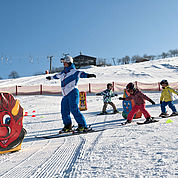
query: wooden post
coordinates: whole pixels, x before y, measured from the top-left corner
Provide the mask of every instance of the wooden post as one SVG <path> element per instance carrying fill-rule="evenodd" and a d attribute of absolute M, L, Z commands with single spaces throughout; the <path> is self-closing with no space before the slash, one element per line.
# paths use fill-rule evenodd
<path fill-rule="evenodd" d="M 18 94 L 18 86 L 16 84 L 16 97 Z"/>
<path fill-rule="evenodd" d="M 158 90 L 161 91 L 160 84 L 160 82 L 158 82 Z"/>
<path fill-rule="evenodd" d="M 113 91 L 114 93 L 114 89 L 115 85 L 114 84 L 116 83 L 112 82 L 113 87 Z"/>
<path fill-rule="evenodd" d="M 89 93 L 91 93 L 91 84 L 89 82 Z"/>
<path fill-rule="evenodd" d="M 40 85 L 40 94 L 41 96 L 43 91 L 42 90 L 42 85 Z"/>

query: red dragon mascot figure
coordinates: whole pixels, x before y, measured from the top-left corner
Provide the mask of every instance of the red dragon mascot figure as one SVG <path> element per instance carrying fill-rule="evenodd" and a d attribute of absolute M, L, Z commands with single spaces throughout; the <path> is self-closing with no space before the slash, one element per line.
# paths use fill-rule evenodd
<path fill-rule="evenodd" d="M 12 94 L 8 93 L 0 92 L 0 154 L 17 151 L 21 149 L 21 144 L 23 140 L 26 133 L 26 131 L 23 127 L 23 109 L 20 104 L 19 101 L 14 98 Z"/>

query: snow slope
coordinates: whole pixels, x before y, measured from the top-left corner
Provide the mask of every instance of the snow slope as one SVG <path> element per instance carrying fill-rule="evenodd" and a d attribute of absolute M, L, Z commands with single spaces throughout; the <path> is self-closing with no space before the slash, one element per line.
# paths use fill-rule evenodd
<path fill-rule="evenodd" d="M 60 106 L 61 96 L 46 96 L 37 95 L 33 96 L 17 96 L 25 111 L 30 115 L 24 118 L 24 127 L 28 133 L 24 140 L 21 151 L 9 154 L 0 155 L 0 178 L 31 178 L 44 177 L 48 178 L 75 177 L 79 178 L 92 177 L 125 177 L 136 178 L 149 177 L 166 177 L 174 178 L 178 177 L 178 142 L 177 138 L 178 132 L 178 117 L 171 117 L 173 123 L 166 123 L 166 118 L 161 120 L 157 123 L 146 125 L 139 125 L 133 124 L 126 126 L 120 126 L 124 120 L 120 113 L 115 115 L 97 116 L 96 114 L 101 111 L 102 105 L 102 97 L 98 96 L 87 96 L 88 110 L 83 112 L 87 122 L 94 129 L 106 128 L 106 130 L 99 132 L 72 136 L 47 140 L 36 139 L 35 136 L 40 135 L 53 134 L 57 133 L 59 129 L 63 127 L 61 117 Z M 127 76 L 126 81 L 132 81 L 134 77 L 133 73 L 137 72 L 138 66 L 143 70 L 146 69 L 144 73 L 154 77 L 155 80 L 169 77 L 168 81 L 177 81 L 177 59 L 169 59 L 152 62 L 147 62 L 144 64 L 132 64 L 133 67 L 126 66 L 117 66 L 112 68 L 108 67 L 104 70 L 107 71 L 102 76 L 105 81 L 109 80 L 109 70 L 111 79 L 115 78 L 117 74 L 114 75 L 114 71 L 123 71 L 127 68 L 132 69 Z M 160 99 L 160 92 L 146 92 L 146 94 L 156 102 L 154 106 L 147 102 L 147 109 L 152 116 L 158 116 L 160 112 L 159 97 Z M 35 77 L 17 79 L 18 83 L 26 85 L 41 81 L 44 76 L 39 76 Z M 120 94 L 112 99 L 121 113 L 122 110 L 122 102 L 117 99 L 123 94 Z M 98 78 L 103 71 L 96 68 L 86 69 L 97 74 Z M 4 80 L 3 82 L 9 85 L 16 80 Z M 178 107 L 178 96 L 174 96 L 176 109 Z M 36 111 L 35 118 L 31 117 L 33 109 Z M 144 79 L 144 82 L 150 82 L 149 77 Z M 136 79 L 141 81 L 143 76 L 141 75 Z M 165 74 L 165 65 L 169 73 Z M 158 66 L 160 67 L 159 72 L 155 72 Z M 72 119 L 74 125 L 77 126 L 76 121 Z M 138 120 L 143 121 L 144 117 Z M 165 76 L 160 76 L 161 72 Z M 111 111 L 110 106 L 107 110 Z M 170 108 L 167 112 L 171 113 Z M 114 70 L 118 67 L 121 69 Z"/>
<path fill-rule="evenodd" d="M 134 81 L 152 83 L 159 82 L 163 79 L 167 79 L 171 82 L 177 82 L 178 80 L 178 57 L 174 57 L 176 58 L 171 58 L 155 60 L 146 62 L 138 63 L 123 65 L 116 66 L 102 67 L 93 67 L 86 69 L 79 69 L 89 73 L 95 73 L 97 76 L 96 80 L 92 78 L 88 79 L 80 79 L 79 84 L 84 84 L 89 82 L 92 83 L 103 83 L 115 81 L 118 82 Z M 16 79 L 0 80 L 0 87 L 4 87 L 18 85 L 26 86 L 31 85 L 40 85 L 38 84 L 47 85 L 58 85 L 61 83 L 57 80 L 48 81 L 45 79 L 47 75 L 39 75 L 41 76 L 25 77 Z"/>

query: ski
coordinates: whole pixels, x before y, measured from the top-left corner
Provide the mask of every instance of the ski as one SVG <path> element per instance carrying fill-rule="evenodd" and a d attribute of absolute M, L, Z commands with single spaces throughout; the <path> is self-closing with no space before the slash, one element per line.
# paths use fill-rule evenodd
<path fill-rule="evenodd" d="M 163 116 L 151 117 L 154 119 L 159 119 L 172 117 L 177 117 L 178 115 L 165 115 L 167 116 Z"/>
<path fill-rule="evenodd" d="M 135 125 L 135 123 L 137 122 L 133 121 L 130 123 L 123 122 L 122 121 L 121 126 L 128 126 Z"/>
<path fill-rule="evenodd" d="M 135 123 L 139 125 L 152 123 L 160 121 L 156 119 L 159 119 L 159 117 L 150 117 L 153 119 L 151 121 L 147 123 L 143 122 L 138 122 L 132 121 L 131 123 L 125 122 L 121 123 L 121 125 L 133 125 L 133 123 Z"/>
<path fill-rule="evenodd" d="M 159 122 L 159 120 L 152 120 L 149 122 L 144 123 L 146 122 L 137 122 L 138 125 L 149 124 Z"/>
<path fill-rule="evenodd" d="M 178 115 L 166 115 L 164 116 L 160 116 L 161 118 L 165 118 L 174 117 L 178 116 Z"/>
<path fill-rule="evenodd" d="M 78 135 L 82 134 L 86 134 L 91 133 L 98 132 L 106 130 L 107 129 L 101 129 L 95 130 L 91 128 L 92 129 L 90 129 L 87 131 L 83 132 L 79 132 L 75 130 L 73 130 L 69 132 L 60 133 L 51 135 L 36 136 L 35 137 L 35 138 L 40 139 L 50 139 L 64 137 Z"/>
<path fill-rule="evenodd" d="M 116 113 L 99 113 L 96 115 L 111 115 L 118 114 L 120 112 Z"/>

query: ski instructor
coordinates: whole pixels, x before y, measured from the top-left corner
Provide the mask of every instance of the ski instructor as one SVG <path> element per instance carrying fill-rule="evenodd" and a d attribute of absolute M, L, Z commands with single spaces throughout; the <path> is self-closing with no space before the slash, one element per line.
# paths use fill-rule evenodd
<path fill-rule="evenodd" d="M 62 130 L 62 132 L 68 132 L 72 130 L 72 123 L 70 115 L 70 111 L 72 113 L 78 125 L 77 131 L 84 132 L 82 131 L 87 131 L 87 126 L 86 121 L 83 115 L 80 111 L 78 106 L 79 102 L 79 90 L 77 89 L 77 85 L 79 78 L 88 78 L 95 77 L 96 79 L 96 75 L 94 74 L 88 74 L 82 71 L 77 70 L 73 62 L 73 58 L 71 56 L 67 55 L 63 58 L 61 58 L 61 63 L 63 63 L 64 67 L 63 71 L 53 76 L 49 76 L 45 78 L 49 80 L 54 79 L 61 79 L 61 86 L 63 97 L 61 103 L 61 111 L 64 127 Z"/>

